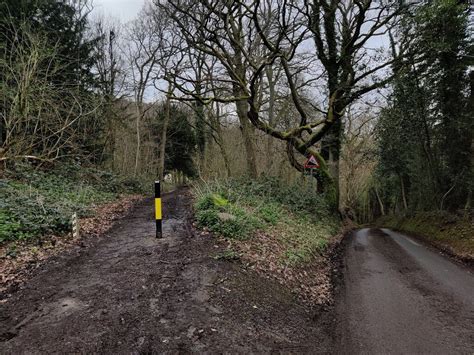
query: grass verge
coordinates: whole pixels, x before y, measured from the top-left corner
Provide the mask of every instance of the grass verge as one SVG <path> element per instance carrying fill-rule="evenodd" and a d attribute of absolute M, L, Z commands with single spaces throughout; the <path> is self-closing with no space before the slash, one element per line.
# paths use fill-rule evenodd
<path fill-rule="evenodd" d="M 462 212 L 455 214 L 442 211 L 434 212 L 420 212 L 410 216 L 384 216 L 377 221 L 377 225 L 396 229 L 413 234 L 435 246 L 468 263 L 474 263 L 474 214 Z"/>
<path fill-rule="evenodd" d="M 323 253 L 328 245 L 330 238 L 340 229 L 340 221 L 324 195 L 319 194 L 315 191 L 297 185 L 289 186 L 277 180 L 265 178 L 255 181 L 231 180 L 200 185 L 194 188 L 196 199 L 195 207 L 197 225 L 231 240 L 248 240 L 259 237 L 263 234 L 274 236 L 280 245 L 279 262 L 292 265 L 305 264 Z"/>
<path fill-rule="evenodd" d="M 342 239 L 340 218 L 325 196 L 301 185 L 289 185 L 274 179 L 263 178 L 255 181 L 233 180 L 202 184 L 194 187 L 196 223 L 201 235 L 213 234 L 219 236 L 225 250 L 212 257 L 218 260 L 240 263 L 266 277 L 272 277 L 289 289 L 301 300 L 314 305 L 322 306 L 332 303 L 332 274 L 334 267 L 331 258 L 331 249 Z"/>

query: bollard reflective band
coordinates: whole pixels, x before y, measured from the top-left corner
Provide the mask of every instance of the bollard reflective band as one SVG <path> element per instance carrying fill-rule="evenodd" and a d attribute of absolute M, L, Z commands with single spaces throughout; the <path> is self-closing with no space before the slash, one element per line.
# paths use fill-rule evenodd
<path fill-rule="evenodd" d="M 155 198 L 155 219 L 157 220 L 161 220 L 162 218 L 162 211 L 161 198 Z"/>

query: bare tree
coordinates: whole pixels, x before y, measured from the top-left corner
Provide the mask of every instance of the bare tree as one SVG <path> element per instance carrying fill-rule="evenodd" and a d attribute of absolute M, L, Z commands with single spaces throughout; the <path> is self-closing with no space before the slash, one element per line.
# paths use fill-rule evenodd
<path fill-rule="evenodd" d="M 83 130 L 81 124 L 85 122 L 94 123 L 102 105 L 102 99 L 92 100 L 92 96 L 80 91 L 68 83 L 59 82 L 53 79 L 65 69 L 66 65 L 57 60 L 59 55 L 59 44 L 53 45 L 42 35 L 23 30 L 21 36 L 17 33 L 11 36 L 10 51 L 4 59 L 1 68 L 5 86 L 2 107 L 0 115 L 5 131 L 5 138 L 2 143 L 0 155 L 0 161 L 20 159 L 26 159 L 50 162 L 60 158 L 80 155 Z"/>
<path fill-rule="evenodd" d="M 102 16 L 96 18 L 92 23 L 91 37 L 97 39 L 95 45 L 95 56 L 96 56 L 94 69 L 97 74 L 99 91 L 104 99 L 104 118 L 106 127 L 105 138 L 104 151 L 103 155 L 109 156 L 113 156 L 115 144 L 115 133 L 114 124 L 119 118 L 118 109 L 119 103 L 125 96 L 125 72 L 123 59 L 120 50 L 120 40 L 121 38 L 120 25 L 117 21 L 111 20 L 107 20 Z"/>
<path fill-rule="evenodd" d="M 127 43 L 125 51 L 128 62 L 128 70 L 130 77 L 129 83 L 130 88 L 133 93 L 136 115 L 135 119 L 136 141 L 136 145 L 134 171 L 134 175 L 138 174 L 141 148 L 141 125 L 145 114 L 153 105 L 146 105 L 145 97 L 149 89 L 153 87 L 153 83 L 156 78 L 156 73 L 159 62 L 159 51 L 163 44 L 163 39 L 160 35 L 159 29 L 155 24 L 153 17 L 150 17 L 145 7 L 136 19 L 129 26 L 126 37 Z"/>
<path fill-rule="evenodd" d="M 175 78 L 182 71 L 182 64 L 187 54 L 186 47 L 182 37 L 175 30 L 172 20 L 167 16 L 166 12 L 150 8 L 146 8 L 146 15 L 150 17 L 153 21 L 154 30 L 160 41 L 157 54 L 157 62 L 156 75 L 154 76 L 153 83 L 156 89 L 165 93 L 165 113 L 162 124 L 159 146 L 159 177 L 162 181 L 165 171 L 166 149 L 167 133 L 170 120 L 171 102 L 175 88 L 174 84 Z M 166 90 L 162 86 L 167 85 Z"/>
<path fill-rule="evenodd" d="M 247 119 L 258 129 L 276 138 L 287 142 L 290 161 L 298 170 L 303 170 L 303 166 L 295 156 L 295 151 L 306 156 L 310 154 L 316 156 L 322 167 L 319 179 L 321 183 L 335 180 L 337 187 L 341 124 L 346 107 L 368 93 L 385 85 L 392 77 L 387 71 L 394 60 L 379 49 L 371 50 L 374 38 L 383 37 L 396 22 L 404 7 L 392 2 L 362 0 L 248 1 L 223 2 L 219 1 L 181 1 L 167 1 L 173 11 L 170 15 L 180 29 L 182 34 L 195 49 L 217 58 L 228 77 L 215 75 L 215 79 L 229 83 L 233 87 L 231 92 L 222 92 L 219 97 L 191 92 L 185 88 L 186 78 L 177 86 L 186 94 L 207 104 L 212 101 L 240 103 L 237 111 L 246 111 Z M 279 66 L 283 68 L 293 103 L 299 113 L 299 119 L 292 128 L 284 130 L 272 125 L 261 115 L 259 97 L 263 73 L 269 66 Z M 317 83 L 315 96 L 321 102 L 308 111 L 300 95 L 301 87 L 296 80 L 301 77 Z M 292 63 L 307 58 L 312 63 L 304 72 L 293 70 Z M 322 139 L 329 135 L 335 139 L 334 143 Z M 314 145 L 322 141 L 322 153 Z M 400 55 L 404 52 L 405 44 L 400 44 Z M 331 169 L 327 168 L 326 161 L 332 162 Z M 270 7 L 273 17 L 266 16 Z"/>
<path fill-rule="evenodd" d="M 185 94 L 193 93 L 193 95 L 200 98 L 199 102 L 204 104 L 209 102 L 205 98 L 218 88 L 222 96 L 233 96 L 228 100 L 218 100 L 226 103 L 235 102 L 237 116 L 239 120 L 247 158 L 247 170 L 251 176 L 258 176 L 255 154 L 255 145 L 253 137 L 253 129 L 247 118 L 248 106 L 245 93 L 247 78 L 247 70 L 252 64 L 248 61 L 253 60 L 246 52 L 256 47 L 252 34 L 247 31 L 250 20 L 241 7 L 237 7 L 229 2 L 212 3 L 202 2 L 198 3 L 186 2 L 169 2 L 167 6 L 158 4 L 177 24 L 188 45 L 195 50 L 204 54 L 208 57 L 215 57 L 219 59 L 219 65 L 214 66 L 215 71 L 213 78 L 218 84 L 214 85 L 212 91 L 206 83 L 209 79 L 199 79 L 189 72 L 177 78 L 175 85 Z M 214 31 L 216 36 L 216 47 L 209 46 L 208 38 Z M 220 36 L 222 31 L 219 22 L 228 24 L 224 37 Z M 225 21 L 221 18 L 220 7 L 227 15 Z M 189 83 L 194 83 L 193 88 L 189 87 Z M 195 88 L 199 88 L 202 92 L 196 92 Z M 202 27 L 207 23 L 209 28 Z M 244 81 L 239 83 L 236 79 Z M 196 52 L 195 57 L 199 56 Z"/>
<path fill-rule="evenodd" d="M 362 201 L 369 202 L 370 200 L 369 196 L 372 190 L 378 194 L 378 189 L 373 178 L 373 174 L 377 163 L 375 137 L 375 115 L 371 111 L 373 107 L 363 107 L 356 109 L 353 107 L 348 107 L 346 115 L 343 140 L 341 150 L 340 186 L 341 194 L 341 206 L 348 212 L 351 217 L 355 217 L 362 209 L 360 205 Z M 382 213 L 384 213 L 383 205 L 380 205 Z"/>
<path fill-rule="evenodd" d="M 92 37 L 97 38 L 96 45 L 96 54 L 95 67 L 98 77 L 98 83 L 102 93 L 108 101 L 112 101 L 120 99 L 124 96 L 125 84 L 125 76 L 123 59 L 120 52 L 120 40 L 122 36 L 120 23 L 115 20 L 106 19 L 102 16 L 94 19 L 92 23 Z"/>

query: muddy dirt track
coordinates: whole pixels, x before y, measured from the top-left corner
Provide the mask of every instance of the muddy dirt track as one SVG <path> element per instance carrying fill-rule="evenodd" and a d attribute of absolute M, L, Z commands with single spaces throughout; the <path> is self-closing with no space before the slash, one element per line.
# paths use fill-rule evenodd
<path fill-rule="evenodd" d="M 258 275 L 239 264 L 215 260 L 212 256 L 218 253 L 221 248 L 212 237 L 195 236 L 190 224 L 190 199 L 185 189 L 163 196 L 165 239 L 154 239 L 153 200 L 146 200 L 137 205 L 129 216 L 120 221 L 106 236 L 97 240 L 89 240 L 86 247 L 74 249 L 48 260 L 24 286 L 0 306 L 0 354 L 36 353 L 181 353 L 199 352 L 216 353 L 265 353 L 278 351 L 289 353 L 326 353 L 330 347 L 330 337 L 326 333 L 322 316 L 315 322 L 313 310 L 295 301 L 291 293 L 274 282 Z"/>
<path fill-rule="evenodd" d="M 349 237 L 345 256 L 344 287 L 340 293 L 336 308 L 338 317 L 334 352 L 350 354 L 367 353 L 378 354 L 474 354 L 474 276 L 471 271 L 422 245 L 414 239 L 386 229 L 380 230 L 361 229 Z"/>
<path fill-rule="evenodd" d="M 191 224 L 191 200 L 186 189 L 163 196 L 165 238 L 159 240 L 154 237 L 153 199 L 142 201 L 103 238 L 86 238 L 84 247 L 79 246 L 50 259 L 40 267 L 20 289 L 16 290 L 0 304 L 0 354 L 43 353 L 243 353 L 247 353 L 436 354 L 474 354 L 474 278 L 470 271 L 418 243 L 414 240 L 388 230 L 360 230 L 347 238 L 341 280 L 334 310 L 317 310 L 298 302 L 289 290 L 267 278 L 261 277 L 241 263 L 218 260 L 214 258 L 224 248 L 214 237 L 195 234 Z"/>

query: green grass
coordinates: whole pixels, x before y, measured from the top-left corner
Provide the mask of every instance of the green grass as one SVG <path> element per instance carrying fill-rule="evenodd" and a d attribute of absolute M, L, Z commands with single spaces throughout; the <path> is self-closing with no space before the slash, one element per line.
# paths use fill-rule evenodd
<path fill-rule="evenodd" d="M 6 172 L 4 178 L 0 179 L 0 222 L 0 243 L 11 241 L 31 239 L 47 234 L 65 234 L 71 230 L 70 222 L 72 214 L 76 212 L 81 216 L 89 216 L 96 205 L 115 200 L 120 193 L 141 192 L 141 186 L 133 180 L 122 179 L 110 173 L 94 169 L 73 165 L 66 165 L 47 171 L 39 170 L 27 165 L 17 165 L 15 168 Z"/>
<path fill-rule="evenodd" d="M 281 261 L 288 264 L 295 265 L 307 263 L 325 250 L 331 237 L 336 234 L 340 227 L 340 221 L 335 210 L 331 206 L 326 196 L 319 194 L 315 191 L 299 185 L 289 185 L 274 179 L 263 178 L 255 181 L 235 180 L 222 181 L 198 185 L 194 189 L 196 198 L 195 207 L 198 227 L 205 228 L 226 238 L 243 240 L 255 237 L 257 231 L 265 231 L 275 236 L 284 247 L 285 251 Z"/>
<path fill-rule="evenodd" d="M 279 226 L 278 231 L 280 238 L 285 244 L 287 248 L 285 253 L 286 257 L 286 262 L 291 265 L 295 265 L 307 263 L 325 251 L 332 236 L 336 235 L 340 227 L 340 222 L 337 218 L 330 216 L 317 220 L 307 216 L 297 215 L 293 215 L 284 220 Z"/>
<path fill-rule="evenodd" d="M 205 201 L 210 197 L 206 196 L 202 199 L 200 199 L 196 205 L 196 219 L 199 227 L 206 227 L 213 232 L 215 232 L 225 237 L 237 239 L 246 239 L 257 229 L 262 226 L 260 219 L 255 217 L 246 210 L 236 205 L 230 204 L 223 206 L 214 205 L 210 206 Z M 232 219 L 222 220 L 219 215 L 225 213 L 229 215 L 233 218 Z"/>

